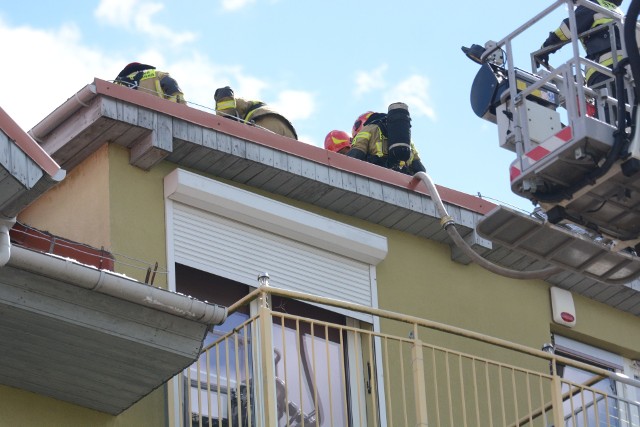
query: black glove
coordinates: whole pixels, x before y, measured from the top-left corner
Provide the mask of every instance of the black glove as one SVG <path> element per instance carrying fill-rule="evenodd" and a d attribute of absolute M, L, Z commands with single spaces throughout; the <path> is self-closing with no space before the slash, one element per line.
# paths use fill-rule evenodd
<path fill-rule="evenodd" d="M 556 52 L 559 48 L 555 48 L 540 54 L 535 57 L 535 64 L 537 68 L 542 64 L 546 68 L 550 67 L 548 63 L 550 54 Z M 561 42 L 560 38 L 553 32 L 550 32 L 548 38 L 544 42 L 541 47 L 541 50 L 549 46 L 555 45 Z"/>
<path fill-rule="evenodd" d="M 412 168 L 414 174 L 418 172 L 426 172 L 426 169 L 420 160 L 416 159 L 414 159 L 411 164 L 411 170 Z"/>
<path fill-rule="evenodd" d="M 403 164 L 402 167 L 399 163 L 389 167 L 389 169 L 406 174 L 410 174 L 406 165 Z"/>
<path fill-rule="evenodd" d="M 216 89 L 215 93 L 214 94 L 214 100 L 217 102 L 221 99 L 225 98 L 234 97 L 234 91 L 228 86 L 224 86 L 226 87 Z"/>
<path fill-rule="evenodd" d="M 350 157 L 352 157 L 361 160 L 366 160 L 366 153 L 358 149 L 353 148 L 349 150 L 350 151 L 346 154 Z"/>
<path fill-rule="evenodd" d="M 548 69 L 549 65 L 548 63 L 549 57 L 549 53 L 546 53 L 538 55 L 535 58 L 535 62 L 536 68 L 540 67 L 541 65 Z"/>

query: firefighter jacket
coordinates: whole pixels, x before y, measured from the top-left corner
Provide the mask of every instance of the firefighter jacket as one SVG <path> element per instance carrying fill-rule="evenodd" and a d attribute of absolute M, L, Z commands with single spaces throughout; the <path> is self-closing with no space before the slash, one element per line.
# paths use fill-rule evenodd
<path fill-rule="evenodd" d="M 420 171 L 424 172 L 425 169 L 421 162 L 417 151 L 412 141 L 411 144 L 411 155 L 408 161 L 394 165 L 388 164 L 388 140 L 381 127 L 377 124 L 366 124 L 353 139 L 348 156 L 353 157 L 360 158 L 377 165 L 396 170 L 412 175 Z M 354 152 L 354 150 L 359 152 L 361 153 Z"/>
<path fill-rule="evenodd" d="M 586 58 L 599 63 L 604 66 L 611 67 L 614 61 L 611 50 L 611 36 L 606 28 L 606 26 L 600 31 L 594 32 L 582 38 L 581 41 L 586 52 Z M 577 33 L 581 34 L 589 30 L 600 26 L 605 26 L 613 21 L 610 17 L 581 5 L 575 9 L 575 15 L 577 27 Z M 549 34 L 542 47 L 550 46 L 561 42 L 570 40 L 571 36 L 571 31 L 569 25 L 569 18 L 565 18 L 558 29 Z M 605 0 L 589 0 L 602 7 L 622 15 L 620 8 L 615 3 Z M 618 52 L 618 59 L 622 59 L 620 36 L 617 26 L 615 27 L 616 49 Z M 589 68 L 585 77 L 588 83 L 593 74 L 597 71 L 593 68 Z"/>
<path fill-rule="evenodd" d="M 125 76 L 118 76 L 114 83 L 123 85 L 152 94 L 171 101 L 179 103 L 186 104 L 184 95 L 177 82 L 166 72 L 159 71 L 155 69 L 148 69 L 133 72 Z"/>
<path fill-rule="evenodd" d="M 248 100 L 238 97 L 225 97 L 220 99 L 216 103 L 216 114 L 232 118 L 236 118 L 248 123 L 252 123 L 258 126 L 263 127 L 275 133 L 295 139 L 297 139 L 297 135 L 295 129 L 289 120 L 266 105 L 263 101 Z"/>

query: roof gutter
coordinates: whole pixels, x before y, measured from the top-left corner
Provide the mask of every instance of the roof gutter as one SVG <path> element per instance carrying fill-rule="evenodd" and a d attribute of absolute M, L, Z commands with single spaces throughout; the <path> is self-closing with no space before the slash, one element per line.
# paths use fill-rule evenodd
<path fill-rule="evenodd" d="M 88 107 L 88 103 L 95 98 L 97 93 L 95 83 L 90 83 L 77 92 L 60 106 L 31 129 L 28 133 L 37 142 L 42 143 L 42 138 L 46 137 L 51 132 L 62 123 L 73 115 L 79 110 L 84 107 Z"/>
<path fill-rule="evenodd" d="M 117 298 L 203 324 L 210 326 L 221 324 L 225 321 L 227 314 L 227 308 L 195 299 L 191 297 L 141 283 L 126 277 L 78 263 L 70 259 L 42 253 L 14 246 L 5 265 L 57 280 Z"/>
<path fill-rule="evenodd" d="M 16 218 L 1 218 L 0 221 L 0 268 L 7 264 L 11 256 L 11 247 L 10 236 L 9 231 L 16 222 Z"/>

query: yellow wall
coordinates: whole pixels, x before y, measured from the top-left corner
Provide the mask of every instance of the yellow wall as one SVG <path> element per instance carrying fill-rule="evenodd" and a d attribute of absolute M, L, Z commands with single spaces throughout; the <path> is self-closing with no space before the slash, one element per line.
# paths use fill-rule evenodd
<path fill-rule="evenodd" d="M 382 308 L 465 328 L 536 348 L 549 341 L 550 332 L 555 332 L 635 358 L 640 358 L 640 318 L 619 311 L 584 297 L 575 296 L 577 311 L 577 326 L 572 330 L 553 325 L 551 319 L 548 284 L 541 281 L 518 281 L 497 276 L 475 265 L 462 265 L 451 261 L 449 246 L 375 225 L 243 186 L 229 183 L 382 235 L 388 238 L 389 254 L 377 267 L 378 299 Z M 20 220 L 60 235 L 112 250 L 117 256 L 116 270 L 143 281 L 147 266 L 158 262 L 161 270 L 156 276 L 155 285 L 167 286 L 163 178 L 177 166 L 164 162 L 147 172 L 129 165 L 129 154 L 127 149 L 111 144 L 102 148 L 74 171 L 55 189 L 48 193 L 20 216 Z M 7 388 L 0 388 L 0 405 L 6 405 L 9 420 L 18 420 L 30 408 L 34 408 L 29 415 L 40 421 L 39 425 L 59 425 L 138 426 L 164 425 L 164 388 L 157 391 L 117 417 L 112 417 L 39 396 Z M 383 322 L 385 332 L 406 336 L 409 331 L 407 327 Z"/>
<path fill-rule="evenodd" d="M 549 283 L 537 280 L 521 281 L 495 275 L 474 264 L 464 265 L 451 261 L 448 246 L 399 232 L 377 228 L 372 230 L 388 237 L 389 252 L 387 257 L 377 268 L 379 302 L 382 308 L 400 312 L 468 329 L 539 349 L 545 343 L 550 342 L 550 334 L 554 332 L 634 358 L 640 356 L 640 318 L 579 295 L 574 295 L 577 325 L 572 329 L 552 323 Z"/>
<path fill-rule="evenodd" d="M 154 285 L 166 288 L 166 259 L 164 222 L 163 177 L 176 166 L 164 163 L 148 172 L 129 165 L 129 151 L 117 145 L 104 144 L 99 150 L 70 172 L 60 184 L 45 194 L 17 216 L 19 221 L 50 233 L 99 248 L 103 247 L 114 254 L 116 261 L 115 271 L 144 282 L 148 266 L 153 268 L 157 260 L 160 271 L 155 275 Z"/>
<path fill-rule="evenodd" d="M 129 165 L 129 151 L 125 148 L 112 144 L 109 151 L 110 168 L 109 172 L 109 202 L 112 249 L 116 256 L 116 260 L 122 261 L 117 266 L 119 272 L 141 281 L 145 280 L 147 266 L 153 267 L 156 261 L 159 265 L 159 273 L 155 275 L 154 286 L 167 287 L 166 247 L 164 193 L 164 176 L 174 169 L 175 165 L 165 162 L 147 171 Z M 132 258 L 126 260 L 123 255 Z"/>
<path fill-rule="evenodd" d="M 163 388 L 155 391 L 142 401 L 118 416 L 114 416 L 82 407 L 15 388 L 0 385 L 0 427 L 44 426 L 49 427 L 156 427 L 166 425 L 164 405 L 165 397 Z"/>
<path fill-rule="evenodd" d="M 72 170 L 64 180 L 20 214 L 19 221 L 66 238 L 112 251 L 116 257 L 116 271 L 139 280 L 144 280 L 147 266 L 159 262 L 161 272 L 166 270 L 163 191 L 163 176 L 174 168 L 167 164 L 160 165 L 151 173 L 129 166 L 128 150 L 118 146 L 105 144 L 82 164 Z M 0 426 L 129 427 L 154 427 L 166 425 L 166 387 L 161 387 L 118 416 L 110 415 L 14 388 L 0 386 Z M 167 286 L 166 273 L 158 273 L 154 285 Z"/>
<path fill-rule="evenodd" d="M 630 359 L 636 360 L 640 359 L 640 318 L 629 313 L 625 313 L 598 302 L 582 296 L 574 295 L 574 301 L 576 308 L 576 327 L 570 329 L 566 327 L 554 324 L 551 325 L 552 331 L 561 335 L 599 347 L 607 349 Z"/>
<path fill-rule="evenodd" d="M 62 182 L 42 196 L 18 215 L 18 221 L 34 227 L 68 239 L 87 244 L 99 248 L 103 247 L 107 250 L 111 249 L 109 213 L 109 177 L 108 146 L 105 144 L 81 164 L 70 172 Z"/>

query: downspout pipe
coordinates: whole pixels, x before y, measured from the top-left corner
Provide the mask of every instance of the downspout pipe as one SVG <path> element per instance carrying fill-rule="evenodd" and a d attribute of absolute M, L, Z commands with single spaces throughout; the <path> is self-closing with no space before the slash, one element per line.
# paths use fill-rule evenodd
<path fill-rule="evenodd" d="M 70 259 L 42 253 L 15 246 L 6 265 L 27 271 L 127 301 L 210 326 L 217 325 L 223 323 L 227 316 L 227 308 L 195 299 L 191 297 L 141 283 L 129 278 L 90 266 L 80 264 Z"/>
<path fill-rule="evenodd" d="M 420 180 L 427 186 L 430 195 L 435 204 L 441 219 L 441 226 L 445 230 L 456 245 L 474 262 L 484 268 L 496 274 L 507 277 L 521 280 L 540 279 L 544 279 L 549 277 L 562 271 L 561 267 L 550 267 L 543 269 L 531 271 L 522 271 L 506 268 L 493 263 L 485 259 L 471 248 L 471 247 L 460 235 L 456 228 L 453 218 L 449 215 L 439 194 L 435 185 L 428 174 L 424 172 L 418 172 L 413 177 Z"/>
<path fill-rule="evenodd" d="M 11 256 L 11 246 L 9 230 L 12 228 L 16 221 L 15 217 L 11 218 L 4 218 L 0 219 L 0 268 L 6 265 L 9 260 Z"/>

